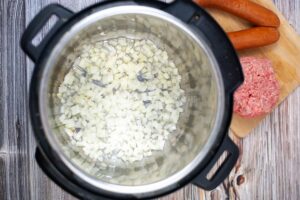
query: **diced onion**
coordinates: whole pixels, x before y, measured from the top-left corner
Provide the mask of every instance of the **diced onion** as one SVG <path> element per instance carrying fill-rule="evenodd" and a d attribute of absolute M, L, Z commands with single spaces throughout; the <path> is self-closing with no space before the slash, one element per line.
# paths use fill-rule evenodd
<path fill-rule="evenodd" d="M 80 56 L 75 60 L 73 65 L 65 77 L 59 88 L 57 96 L 60 100 L 62 105 L 61 109 L 62 113 L 57 119 L 62 125 L 65 132 L 70 138 L 72 144 L 81 148 L 87 156 L 95 160 L 113 159 L 118 158 L 130 163 L 151 156 L 153 152 L 163 150 L 168 135 L 174 132 L 181 112 L 183 112 L 183 106 L 186 101 L 184 91 L 180 87 L 181 77 L 176 66 L 169 57 L 167 52 L 158 48 L 151 40 L 135 40 L 124 38 L 118 38 L 86 45 L 81 48 Z"/>

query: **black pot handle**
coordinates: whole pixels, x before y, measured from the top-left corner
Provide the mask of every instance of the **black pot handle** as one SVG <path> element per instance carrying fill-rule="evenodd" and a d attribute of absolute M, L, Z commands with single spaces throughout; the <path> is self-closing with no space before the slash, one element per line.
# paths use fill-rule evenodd
<path fill-rule="evenodd" d="M 73 15 L 73 12 L 66 8 L 58 4 L 50 4 L 40 11 L 34 18 L 30 23 L 24 32 L 21 39 L 21 46 L 24 52 L 27 53 L 30 58 L 35 62 L 37 61 L 42 51 L 49 40 L 52 36 L 61 26 L 67 20 Z M 54 26 L 37 46 L 33 45 L 32 41 L 38 32 L 42 29 L 45 24 L 50 18 L 53 15 L 57 16 L 58 19 Z"/>
<path fill-rule="evenodd" d="M 231 93 L 244 81 L 242 69 L 237 55 L 233 46 L 228 38 L 226 33 L 212 17 L 203 9 L 194 3 L 190 0 L 178 0 L 168 5 L 164 10 L 169 13 L 177 17 L 188 24 L 195 32 L 202 36 L 210 47 L 220 67 L 220 69 L 222 76 L 226 94 Z"/>
<path fill-rule="evenodd" d="M 216 188 L 219 184 L 221 184 L 230 173 L 234 166 L 239 156 L 239 150 L 238 148 L 227 135 L 225 138 L 213 158 L 205 168 L 205 169 L 201 171 L 201 172 L 192 182 L 193 184 L 198 186 L 206 190 L 212 190 Z M 208 174 L 210 171 L 214 166 L 225 151 L 228 153 L 226 158 L 224 161 L 215 173 L 210 179 L 207 178 Z"/>
<path fill-rule="evenodd" d="M 59 186 L 74 196 L 80 199 L 97 200 L 101 199 L 102 200 L 112 200 L 105 197 L 100 196 L 83 189 L 83 188 L 76 185 L 61 174 L 53 165 L 41 152 L 37 147 L 36 151 L 35 156 L 37 162 L 39 166 L 46 175 Z"/>

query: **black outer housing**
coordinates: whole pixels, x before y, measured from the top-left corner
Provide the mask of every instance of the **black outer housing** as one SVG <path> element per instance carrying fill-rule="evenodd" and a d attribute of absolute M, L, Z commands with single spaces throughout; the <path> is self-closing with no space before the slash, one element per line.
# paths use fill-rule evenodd
<path fill-rule="evenodd" d="M 185 185 L 190 182 L 207 190 L 211 190 L 218 186 L 228 175 L 236 162 L 239 154 L 238 149 L 234 143 L 230 140 L 227 134 L 232 115 L 233 99 L 233 92 L 243 81 L 243 76 L 239 60 L 232 45 L 226 35 L 226 34 L 210 15 L 190 1 L 186 0 L 178 0 L 171 4 L 167 4 L 155 1 L 140 0 L 126 1 L 115 0 L 113 1 L 106 1 L 92 6 L 76 14 L 57 4 L 49 5 L 36 16 L 27 28 L 24 33 L 21 40 L 21 47 L 30 57 L 36 63 L 31 82 L 29 99 L 31 120 L 38 146 L 36 153 L 37 162 L 45 173 L 60 186 L 75 196 L 84 199 L 146 199 L 155 197 L 170 193 Z M 158 191 L 154 193 L 143 194 L 138 196 L 115 193 L 105 191 L 88 184 L 82 180 L 75 174 L 60 160 L 58 155 L 52 148 L 46 138 L 40 117 L 38 102 L 39 93 L 38 88 L 40 84 L 41 73 L 49 55 L 56 44 L 65 32 L 69 30 L 74 24 L 89 14 L 117 5 L 142 5 L 157 8 L 165 11 L 177 17 L 188 24 L 192 29 L 206 39 L 220 67 L 225 91 L 225 112 L 220 131 L 213 146 L 202 162 L 188 175 L 176 183 L 163 190 Z M 43 40 L 38 47 L 31 46 L 31 41 L 47 20 L 53 14 L 57 15 L 59 19 L 55 26 Z M 225 150 L 229 153 L 226 160 L 210 180 L 206 178 L 208 173 Z"/>

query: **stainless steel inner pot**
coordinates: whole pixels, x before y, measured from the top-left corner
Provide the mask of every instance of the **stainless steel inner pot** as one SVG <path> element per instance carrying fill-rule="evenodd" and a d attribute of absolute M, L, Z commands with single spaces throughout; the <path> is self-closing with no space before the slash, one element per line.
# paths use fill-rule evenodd
<path fill-rule="evenodd" d="M 46 137 L 53 149 L 68 168 L 84 181 L 98 188 L 118 193 L 131 194 L 140 194 L 148 192 L 154 192 L 175 183 L 190 173 L 203 159 L 208 153 L 216 139 L 224 112 L 224 88 L 218 65 L 206 41 L 180 20 L 165 12 L 150 7 L 131 5 L 107 8 L 84 17 L 68 30 L 60 39 L 51 51 L 41 75 L 41 82 L 39 86 L 39 107 L 41 111 L 41 117 Z M 118 37 L 126 37 L 136 39 L 146 38 L 152 40 L 161 48 L 166 50 L 176 65 L 182 77 L 181 88 L 185 90 L 187 101 L 184 107 L 184 111 L 181 115 L 175 133 L 171 134 L 163 152 L 157 152 L 152 156 L 131 165 L 122 163 L 115 163 L 111 161 L 106 163 L 93 161 L 78 148 L 72 146 L 65 132 L 61 129 L 57 119 L 59 113 L 60 104 L 56 96 L 58 88 L 65 75 L 72 68 L 72 63 L 77 56 L 74 50 L 84 44 Z"/>

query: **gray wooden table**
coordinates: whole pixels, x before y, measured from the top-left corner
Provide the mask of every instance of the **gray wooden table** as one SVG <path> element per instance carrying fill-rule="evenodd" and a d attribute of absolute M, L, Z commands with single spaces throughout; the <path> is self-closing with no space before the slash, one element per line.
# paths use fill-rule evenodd
<path fill-rule="evenodd" d="M 77 11 L 97 1 L 98 0 L 0 0 L 0 87 L 0 200 L 17 200 L 21 199 L 30 200 L 42 200 L 47 199 L 51 200 L 70 199 L 75 199 L 59 188 L 43 174 L 37 165 L 33 156 L 35 151 L 35 142 L 29 122 L 27 92 L 30 79 L 33 68 L 33 64 L 22 52 L 19 47 L 20 36 L 26 25 L 41 8 L 52 2 L 59 2 L 65 6 Z M 241 150 L 241 154 L 239 162 L 227 180 L 213 192 L 205 192 L 191 185 L 161 199 L 179 200 L 186 199 L 256 199 L 280 199 L 295 200 L 300 198 L 300 90 L 299 88 L 270 115 L 264 121 L 261 125 L 252 132 L 250 136 L 242 140 L 235 139 Z M 273 0 L 296 30 L 300 33 L 300 0 Z"/>

